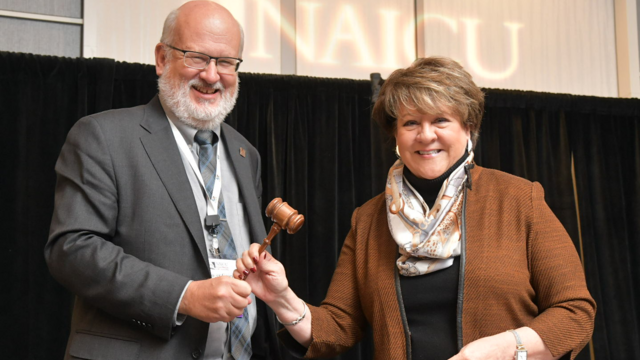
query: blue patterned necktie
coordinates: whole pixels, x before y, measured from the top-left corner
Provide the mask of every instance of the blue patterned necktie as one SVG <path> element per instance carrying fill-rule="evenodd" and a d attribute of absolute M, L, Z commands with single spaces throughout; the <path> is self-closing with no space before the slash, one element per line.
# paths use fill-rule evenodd
<path fill-rule="evenodd" d="M 199 145 L 199 166 L 205 185 L 206 190 L 213 201 L 212 193 L 215 181 L 218 176 L 216 167 L 217 161 L 218 136 L 212 131 L 199 130 L 196 134 L 194 138 Z M 249 316 L 247 308 L 245 308 L 242 317 L 234 319 L 230 324 L 230 355 L 236 360 L 249 360 L 252 354 L 252 350 L 250 340 Z M 217 237 L 219 241 L 219 248 L 221 252 L 221 258 L 234 260 L 238 257 L 236 248 L 226 218 L 226 212 L 222 192 L 220 192 L 218 210 L 218 214 L 221 220 L 215 231 Z M 225 354 L 224 359 L 229 359 L 229 354 Z"/>

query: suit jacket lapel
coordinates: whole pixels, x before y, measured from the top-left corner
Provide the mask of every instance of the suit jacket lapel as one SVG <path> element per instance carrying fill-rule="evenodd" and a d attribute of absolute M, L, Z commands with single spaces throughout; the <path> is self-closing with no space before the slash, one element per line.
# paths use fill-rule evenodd
<path fill-rule="evenodd" d="M 250 166 L 251 162 L 248 158 L 241 156 L 239 148 L 246 147 L 235 135 L 233 131 L 225 131 L 227 124 L 223 123 L 221 127 L 221 136 L 226 146 L 229 153 L 232 165 L 235 171 L 239 189 L 245 208 L 250 226 L 251 235 L 251 242 L 261 241 L 265 237 L 264 226 L 261 215 L 261 204 L 258 204 L 254 182 L 255 180 L 252 174 Z"/>
<path fill-rule="evenodd" d="M 187 226 L 203 257 L 204 263 L 208 263 L 205 243 L 197 207 L 193 198 L 193 193 L 184 169 L 182 158 L 167 118 L 157 97 L 155 97 L 147 106 L 144 118 L 140 125 L 150 133 L 140 138 L 142 143 L 152 163 L 179 213 Z"/>

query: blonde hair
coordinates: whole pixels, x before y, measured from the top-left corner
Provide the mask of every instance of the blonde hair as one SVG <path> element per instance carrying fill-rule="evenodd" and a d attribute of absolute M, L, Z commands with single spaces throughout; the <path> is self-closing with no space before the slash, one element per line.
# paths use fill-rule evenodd
<path fill-rule="evenodd" d="M 484 109 L 484 93 L 473 81 L 471 75 L 463 69 L 461 65 L 450 58 L 433 56 L 435 57 L 419 58 L 408 68 L 395 70 L 383 83 L 373 109 L 372 116 L 387 133 L 394 137 L 396 131 L 397 119 L 401 108 L 416 110 L 421 113 L 437 114 L 442 112 L 445 107 L 459 116 L 463 125 L 470 130 L 474 147 L 478 138 Z"/>

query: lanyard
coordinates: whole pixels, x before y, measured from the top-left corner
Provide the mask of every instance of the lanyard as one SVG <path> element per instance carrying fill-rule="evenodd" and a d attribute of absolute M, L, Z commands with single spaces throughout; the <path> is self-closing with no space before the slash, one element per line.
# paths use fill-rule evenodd
<path fill-rule="evenodd" d="M 187 159 L 193 171 L 196 176 L 207 199 L 207 215 L 217 215 L 219 197 L 221 190 L 221 172 L 219 159 L 221 151 L 223 150 L 220 141 L 218 141 L 218 149 L 216 159 L 216 176 L 212 193 L 212 199 L 209 195 L 207 191 L 199 168 L 184 138 L 172 121 L 169 120 L 175 140 L 176 140 L 178 147 L 183 156 Z"/>

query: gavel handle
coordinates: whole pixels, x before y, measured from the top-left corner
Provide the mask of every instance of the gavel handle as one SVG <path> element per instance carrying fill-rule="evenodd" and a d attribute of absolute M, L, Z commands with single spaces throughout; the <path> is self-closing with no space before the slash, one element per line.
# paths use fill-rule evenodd
<path fill-rule="evenodd" d="M 261 254 L 266 248 L 266 247 L 270 245 L 274 236 L 283 229 L 282 228 L 282 227 L 276 223 L 274 223 L 271 228 L 269 233 L 265 239 L 263 241 L 259 249 L 259 254 Z"/>

